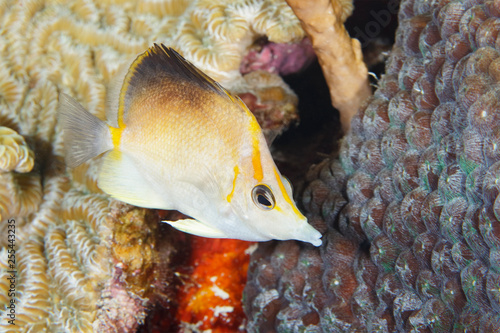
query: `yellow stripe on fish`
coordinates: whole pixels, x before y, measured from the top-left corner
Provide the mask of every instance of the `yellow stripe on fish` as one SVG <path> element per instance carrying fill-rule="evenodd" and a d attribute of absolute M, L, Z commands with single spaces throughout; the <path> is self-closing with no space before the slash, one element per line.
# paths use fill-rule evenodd
<path fill-rule="evenodd" d="M 261 160 L 260 147 L 260 142 L 258 136 L 255 134 L 252 138 L 252 164 L 254 171 L 254 177 L 257 182 L 261 182 L 263 178 L 263 170 Z M 250 126 L 250 130 L 252 133 L 256 133 L 260 131 L 260 127 L 254 118 Z"/>
<path fill-rule="evenodd" d="M 119 125 L 114 127 L 93 116 L 68 95 L 60 94 L 59 116 L 63 129 L 66 162 L 69 167 L 74 167 L 101 154 L 102 160 L 98 180 L 99 187 L 113 197 L 133 205 L 151 208 L 178 210 L 192 218 L 168 223 L 179 230 L 206 237 L 234 238 L 253 241 L 263 241 L 273 239 L 295 239 L 311 243 L 318 247 L 321 243 L 321 234 L 309 225 L 292 200 L 291 188 L 285 186 L 271 156 L 260 127 L 253 115 L 239 98 L 233 95 L 170 48 L 155 44 L 132 63 L 122 83 L 116 110 L 108 110 L 109 123 Z"/>
<path fill-rule="evenodd" d="M 297 215 L 301 215 L 300 210 L 299 212 L 293 201 L 286 190 L 281 179 L 281 176 L 278 171 L 275 167 L 274 172 L 280 190 L 286 203 L 292 208 L 293 212 Z"/>
<path fill-rule="evenodd" d="M 236 181 L 239 174 L 239 169 L 237 165 L 234 168 L 234 173 L 233 186 L 230 193 L 228 195 L 226 199 L 229 203 L 231 202 L 234 192 L 236 185 Z"/>

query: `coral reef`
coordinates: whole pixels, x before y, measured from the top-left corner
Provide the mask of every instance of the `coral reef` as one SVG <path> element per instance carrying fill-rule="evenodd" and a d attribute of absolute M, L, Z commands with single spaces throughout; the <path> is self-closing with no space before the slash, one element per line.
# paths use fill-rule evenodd
<path fill-rule="evenodd" d="M 375 94 L 352 119 L 350 132 L 342 141 L 339 159 L 328 158 L 310 170 L 302 200 L 309 219 L 324 234 L 322 247 L 318 249 L 294 241 L 260 245 L 252 257 L 245 295 L 245 311 L 249 317 L 248 330 L 252 332 L 282 331 L 293 332 L 401 332 L 408 331 L 431 332 L 492 332 L 500 330 L 499 283 L 499 193 L 498 184 L 500 157 L 498 153 L 499 83 L 500 45 L 498 37 L 500 26 L 500 4 L 499 0 L 451 1 L 431 1 L 405 0 L 401 2 L 396 41 Z"/>
<path fill-rule="evenodd" d="M 298 0 L 287 0 L 304 27 L 311 40 L 329 87 L 333 106 L 339 110 L 341 123 L 345 132 L 349 131 L 351 119 L 361 105 L 371 94 L 371 90 L 368 80 L 368 71 L 363 59 L 360 42 L 356 39 L 351 39 L 344 26 L 344 22 L 353 10 L 352 2 L 348 0 L 319 0 L 312 2 L 305 2 Z"/>
<path fill-rule="evenodd" d="M 276 73 L 282 75 L 286 75 L 298 72 L 309 65 L 315 56 L 310 40 L 305 37 L 300 43 L 288 44 L 281 44 L 270 42 L 260 45 L 256 44 L 254 49 L 251 49 L 243 60 L 240 66 L 240 72 L 244 74 L 258 70 L 264 70 L 271 73 Z"/>
<path fill-rule="evenodd" d="M 86 331 L 112 332 L 134 331 L 145 318 L 147 306 L 163 294 L 175 274 L 168 266 L 178 246 L 172 232 L 158 232 L 158 216 L 153 212 L 124 205 L 108 198 L 96 186 L 97 159 L 72 170 L 66 170 L 62 157 L 63 144 L 55 113 L 60 91 L 73 96 L 95 115 L 104 119 L 108 93 L 117 83 L 113 79 L 122 68 L 154 42 L 161 42 L 171 46 L 234 92 L 242 94 L 250 92 L 257 107 L 269 110 L 274 132 L 280 119 L 295 120 L 296 98 L 277 75 L 265 72 L 247 74 L 245 79 L 240 72 L 240 63 L 254 41 L 265 38 L 274 43 L 300 42 L 305 35 L 299 22 L 285 2 L 268 0 L 248 1 L 70 1 L 34 0 L 26 1 L 0 0 L 0 73 L 0 231 L 0 317 L 6 318 L 11 300 L 15 301 L 16 325 L 12 326 L 5 320 L 0 321 L 0 330 L 29 331 Z M 15 295 L 8 297 L 10 285 L 7 279 L 12 263 L 7 261 L 8 249 L 15 249 Z M 9 221 L 15 221 L 15 241 L 9 244 L 7 236 Z"/>
<path fill-rule="evenodd" d="M 250 254 L 255 245 L 253 243 L 236 240 L 209 239 L 192 236 L 193 240 L 190 258 L 182 270 L 177 270 L 178 274 L 187 278 L 185 285 L 177 296 L 178 308 L 177 316 L 182 330 L 195 327 L 199 331 L 211 330 L 213 332 L 244 332 L 244 316 L 241 302 L 243 288 L 246 283 L 247 270 Z"/>
<path fill-rule="evenodd" d="M 298 121 L 297 105 L 298 101 L 294 93 L 278 75 L 265 71 L 257 70 L 248 73 L 243 76 L 245 84 L 245 92 L 238 95 L 250 109 L 255 116 L 262 128 L 264 135 L 269 143 L 272 142 L 275 137 L 283 132 L 287 128 Z"/>
<path fill-rule="evenodd" d="M 0 137 L 1 141 L 0 150 L 0 170 L 3 172 L 15 171 L 21 173 L 30 172 L 34 165 L 34 155 L 32 150 L 27 146 L 23 137 L 9 127 L 0 127 Z"/>

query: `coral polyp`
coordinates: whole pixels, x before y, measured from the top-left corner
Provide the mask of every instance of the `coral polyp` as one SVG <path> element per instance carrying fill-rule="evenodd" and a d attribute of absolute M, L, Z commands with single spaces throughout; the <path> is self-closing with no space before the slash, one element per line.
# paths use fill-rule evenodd
<path fill-rule="evenodd" d="M 319 319 L 319 323 L 302 322 L 307 331 L 330 332 L 334 331 L 445 332 L 466 331 L 489 332 L 498 330 L 500 311 L 497 294 L 499 277 L 498 260 L 500 208 L 498 135 L 499 114 L 499 47 L 498 38 L 500 10 L 499 1 L 436 1 L 402 0 L 400 6 L 395 43 L 386 64 L 386 72 L 377 83 L 378 89 L 353 118 L 350 131 L 341 143 L 338 159 L 331 157 L 311 169 L 305 193 L 321 191 L 323 196 L 340 197 L 343 206 L 337 215 L 328 217 L 328 228 L 324 234 L 325 244 L 311 258 L 319 257 L 325 264 L 320 272 L 297 265 L 290 274 L 307 276 L 312 271 L 322 275 L 322 285 L 311 284 L 308 293 L 316 292 L 324 302 L 314 309 Z M 261 267 L 250 265 L 246 307 L 251 327 L 264 328 L 259 319 L 267 313 L 254 300 L 269 292 L 274 291 L 275 308 L 268 321 L 275 320 L 275 326 L 293 331 L 298 321 L 278 324 L 279 314 L 285 312 L 309 312 L 307 295 L 298 293 L 291 298 L 280 282 L 255 283 Z M 324 220 L 321 211 L 309 209 L 323 203 L 319 197 L 304 196 L 310 219 Z M 274 249 L 261 247 L 257 251 L 260 260 L 272 261 L 277 254 Z M 332 239 L 344 244 L 344 251 L 351 251 L 349 256 L 334 257 Z M 316 174 L 340 174 L 345 183 L 328 183 Z M 346 272 L 354 270 L 354 275 L 338 279 L 336 264 L 345 267 Z M 341 290 L 354 290 L 352 296 L 346 293 L 339 297 L 332 284 Z M 314 249 L 304 248 L 298 257 L 302 258 Z M 363 277 L 368 271 L 372 274 L 370 284 Z M 352 310 L 360 315 L 352 317 Z"/>

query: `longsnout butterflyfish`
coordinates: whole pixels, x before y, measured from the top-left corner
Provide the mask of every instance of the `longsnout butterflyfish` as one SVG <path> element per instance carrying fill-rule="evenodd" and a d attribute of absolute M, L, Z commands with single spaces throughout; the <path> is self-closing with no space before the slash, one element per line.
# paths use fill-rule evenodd
<path fill-rule="evenodd" d="M 141 207 L 179 211 L 191 217 L 174 222 L 165 221 L 181 231 L 201 236 L 217 238 L 231 238 L 252 241 L 282 240 L 293 239 L 311 243 L 316 246 L 321 245 L 321 233 L 311 226 L 293 201 L 291 186 L 278 170 L 272 158 L 261 129 L 254 116 L 243 102 L 170 48 L 156 44 L 134 60 L 123 81 L 116 110 L 108 111 L 107 123 L 94 116 L 68 95 L 59 94 L 59 119 L 62 123 L 66 165 L 75 167 L 94 157 L 103 154 L 98 176 L 98 185 L 102 190 L 118 200 Z"/>

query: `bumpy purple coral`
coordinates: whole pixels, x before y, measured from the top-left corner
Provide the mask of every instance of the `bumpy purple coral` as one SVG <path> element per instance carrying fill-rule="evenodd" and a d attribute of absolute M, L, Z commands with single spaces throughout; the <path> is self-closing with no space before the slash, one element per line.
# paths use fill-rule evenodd
<path fill-rule="evenodd" d="M 401 3 L 396 41 L 375 95 L 352 121 L 352 131 L 342 141 L 339 160 L 328 159 L 310 170 L 302 200 L 310 222 L 324 232 L 323 245 L 318 249 L 293 242 L 261 245 L 254 255 L 246 291 L 246 311 L 249 318 L 248 329 L 252 332 L 286 331 L 331 332 L 351 331 L 500 332 L 500 11 L 500 0 L 432 1 L 406 0 Z"/>

